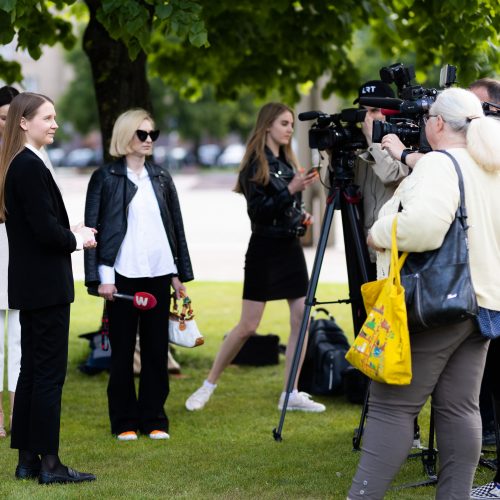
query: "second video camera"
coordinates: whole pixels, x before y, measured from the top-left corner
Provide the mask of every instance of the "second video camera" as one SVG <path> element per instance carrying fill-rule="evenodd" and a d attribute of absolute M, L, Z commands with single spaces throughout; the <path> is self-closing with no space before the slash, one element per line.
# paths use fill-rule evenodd
<path fill-rule="evenodd" d="M 356 124 L 364 121 L 366 110 L 354 108 L 343 109 L 339 114 L 327 114 L 317 111 L 311 111 L 300 113 L 297 118 L 302 121 L 316 120 L 309 132 L 309 145 L 310 149 L 341 151 L 352 151 L 357 149 L 366 147 L 366 140 L 360 129 Z"/>

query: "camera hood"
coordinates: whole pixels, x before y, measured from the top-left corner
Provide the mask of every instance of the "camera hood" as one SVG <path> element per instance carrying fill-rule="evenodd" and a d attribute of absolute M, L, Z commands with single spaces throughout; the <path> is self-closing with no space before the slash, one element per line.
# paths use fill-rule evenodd
<path fill-rule="evenodd" d="M 361 105 L 370 106 L 380 108 L 396 110 L 400 110 L 401 105 L 403 102 L 403 100 L 398 98 L 370 97 L 360 97 L 359 101 Z"/>

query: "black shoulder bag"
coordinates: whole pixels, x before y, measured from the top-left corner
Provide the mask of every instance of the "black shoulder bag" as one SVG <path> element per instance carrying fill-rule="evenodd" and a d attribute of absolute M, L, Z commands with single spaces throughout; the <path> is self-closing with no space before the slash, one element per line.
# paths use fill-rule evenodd
<path fill-rule="evenodd" d="M 460 203 L 452 223 L 440 248 L 432 251 L 410 253 L 401 271 L 401 281 L 405 291 L 409 330 L 413 333 L 460 322 L 468 318 L 477 317 L 478 307 L 476 296 L 472 284 L 469 262 L 467 231 L 467 216 L 466 211 L 463 178 L 460 168 L 455 158 L 447 151 L 439 150 L 452 160 L 459 179 Z"/>

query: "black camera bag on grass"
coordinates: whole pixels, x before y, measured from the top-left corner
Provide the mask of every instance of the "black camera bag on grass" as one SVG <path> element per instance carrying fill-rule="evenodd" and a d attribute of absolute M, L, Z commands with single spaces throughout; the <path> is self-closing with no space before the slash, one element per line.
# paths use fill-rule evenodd
<path fill-rule="evenodd" d="M 249 337 L 239 352 L 233 360 L 231 364 L 239 365 L 262 366 L 279 364 L 279 356 L 280 350 L 279 343 L 280 339 L 278 335 L 272 334 L 262 335 L 255 333 Z"/>
<path fill-rule="evenodd" d="M 316 395 L 326 395 L 341 394 L 343 373 L 350 365 L 344 357 L 350 346 L 347 337 L 335 321 L 332 315 L 324 308 L 316 308 L 311 319 L 309 330 L 309 338 L 305 357 L 298 384 L 299 390 Z M 326 314 L 329 319 L 317 319 L 316 317 L 319 312 Z"/>

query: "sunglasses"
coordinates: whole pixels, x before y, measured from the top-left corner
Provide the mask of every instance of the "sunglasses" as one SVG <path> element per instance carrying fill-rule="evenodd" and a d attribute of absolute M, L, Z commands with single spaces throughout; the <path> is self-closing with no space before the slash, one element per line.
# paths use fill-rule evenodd
<path fill-rule="evenodd" d="M 142 142 L 146 141 L 148 136 L 149 136 L 152 142 L 154 142 L 158 139 L 160 132 L 160 130 L 153 130 L 149 132 L 139 129 L 135 132 L 139 140 Z"/>

